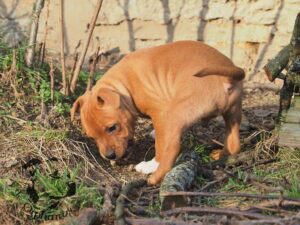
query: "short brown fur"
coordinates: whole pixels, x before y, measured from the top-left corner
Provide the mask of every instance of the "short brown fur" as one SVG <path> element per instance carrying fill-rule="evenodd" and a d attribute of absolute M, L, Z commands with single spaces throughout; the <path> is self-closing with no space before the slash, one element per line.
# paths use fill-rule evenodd
<path fill-rule="evenodd" d="M 160 163 L 158 168 L 147 181 L 151 184 L 159 184 L 167 172 L 171 169 L 180 149 L 180 140 L 183 130 L 199 120 L 205 120 L 219 115 L 223 115 L 226 125 L 224 149 L 213 152 L 213 158 L 218 159 L 230 154 L 237 154 L 240 150 L 239 129 L 241 118 L 242 80 L 244 76 L 244 71 L 236 66 L 225 56 L 213 48 L 202 43 L 193 41 L 181 41 L 137 51 L 126 56 L 103 76 L 91 90 L 76 100 L 71 111 L 71 117 L 74 118 L 74 113 L 80 108 L 82 124 L 87 134 L 95 139 L 100 150 L 100 154 L 105 158 L 110 152 L 115 152 L 117 160 L 126 154 L 129 140 L 133 138 L 134 132 L 133 128 L 134 122 L 139 114 L 148 115 L 152 119 L 156 135 L 155 148 L 155 160 Z M 116 126 L 113 132 L 109 132 L 115 124 Z"/>

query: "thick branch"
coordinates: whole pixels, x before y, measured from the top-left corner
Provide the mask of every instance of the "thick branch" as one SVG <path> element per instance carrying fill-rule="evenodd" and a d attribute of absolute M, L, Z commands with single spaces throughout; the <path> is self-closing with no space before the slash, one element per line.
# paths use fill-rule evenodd
<path fill-rule="evenodd" d="M 270 225 L 287 224 L 294 225 L 299 224 L 300 220 L 300 216 L 294 216 L 292 217 L 288 217 L 284 218 L 260 220 L 244 221 L 232 221 L 231 225 L 266 225 L 266 224 Z"/>
<path fill-rule="evenodd" d="M 282 70 L 286 67 L 288 63 L 291 50 L 291 45 L 287 45 L 272 59 L 263 67 L 265 68 L 263 68 L 266 73 L 268 78 L 271 82 L 275 80 L 281 73 Z"/>
<path fill-rule="evenodd" d="M 246 212 L 238 210 L 231 209 L 227 209 L 210 207 L 184 207 L 180 208 L 177 208 L 166 211 L 161 214 L 164 216 L 168 216 L 179 213 L 183 213 L 194 212 L 203 213 L 222 214 L 240 216 L 244 216 L 249 218 L 258 219 L 278 219 L 278 217 L 263 215 L 264 214 Z"/>
<path fill-rule="evenodd" d="M 115 212 L 115 220 L 117 225 L 125 225 L 124 212 L 125 205 L 125 201 L 130 190 L 137 187 L 142 186 L 146 184 L 146 180 L 142 180 L 144 179 L 140 180 L 133 181 L 124 186 L 120 193 L 119 197 L 117 198 Z"/>
<path fill-rule="evenodd" d="M 162 210 L 167 210 L 171 208 L 184 206 L 186 204 L 186 200 L 184 196 L 172 196 L 164 197 L 162 193 L 170 192 L 174 192 L 183 191 L 188 189 L 192 183 L 197 173 L 198 166 L 199 160 L 199 155 L 194 151 L 189 151 L 182 154 L 178 159 L 175 166 L 171 171 L 167 173 L 160 187 L 160 198 L 162 205 Z"/>
<path fill-rule="evenodd" d="M 196 223 L 194 222 L 190 223 L 182 221 L 174 221 L 174 219 L 170 220 L 161 219 L 157 218 L 126 218 L 126 222 L 129 224 L 137 225 L 203 225 L 203 223 L 202 222 Z"/>
<path fill-rule="evenodd" d="M 282 197 L 283 196 L 277 195 L 260 195 L 244 193 L 225 193 L 207 192 L 170 192 L 168 193 L 164 193 L 160 195 L 163 196 L 207 196 L 214 197 L 218 196 L 229 197 L 244 197 L 249 198 L 268 199 L 281 199 Z M 300 202 L 300 198 L 283 197 L 285 200 Z"/>

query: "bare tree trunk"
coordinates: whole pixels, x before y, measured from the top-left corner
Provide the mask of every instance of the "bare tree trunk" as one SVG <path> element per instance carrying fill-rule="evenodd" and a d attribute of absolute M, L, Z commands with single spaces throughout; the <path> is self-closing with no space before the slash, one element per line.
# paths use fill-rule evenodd
<path fill-rule="evenodd" d="M 26 63 L 28 67 L 32 67 L 34 58 L 36 41 L 38 28 L 39 24 L 39 18 L 42 8 L 43 10 L 44 4 L 44 0 L 36 0 L 35 8 L 34 12 L 32 16 L 32 20 L 30 36 L 29 41 L 29 47 L 27 48 L 26 59 Z"/>
<path fill-rule="evenodd" d="M 65 95 L 69 95 L 69 87 L 66 75 L 65 66 L 65 59 L 64 48 L 65 50 L 64 43 L 65 38 L 64 29 L 64 14 L 63 16 L 64 8 L 64 0 L 60 0 L 60 16 L 61 34 L 61 58 L 62 74 L 63 90 L 63 94 Z"/>
<path fill-rule="evenodd" d="M 94 14 L 90 23 L 89 26 L 88 36 L 83 48 L 83 51 L 76 66 L 72 79 L 70 87 L 71 92 L 74 93 L 76 86 L 81 67 L 82 67 L 89 45 L 93 32 L 101 7 L 103 0 L 99 0 L 96 6 Z"/>

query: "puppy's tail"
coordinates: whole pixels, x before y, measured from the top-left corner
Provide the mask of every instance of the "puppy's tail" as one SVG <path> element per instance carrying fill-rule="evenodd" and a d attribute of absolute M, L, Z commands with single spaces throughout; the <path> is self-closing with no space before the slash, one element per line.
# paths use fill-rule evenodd
<path fill-rule="evenodd" d="M 245 75 L 244 70 L 238 67 L 234 66 L 220 66 L 216 67 L 206 67 L 202 69 L 193 76 L 202 77 L 210 75 L 216 75 L 225 76 L 234 80 L 239 81 L 244 79 Z"/>

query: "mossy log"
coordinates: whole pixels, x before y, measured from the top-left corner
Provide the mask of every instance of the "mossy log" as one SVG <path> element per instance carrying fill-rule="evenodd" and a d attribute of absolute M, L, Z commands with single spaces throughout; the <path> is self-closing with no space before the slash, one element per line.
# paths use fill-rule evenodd
<path fill-rule="evenodd" d="M 299 92 L 300 81 L 300 14 L 299 12 L 296 18 L 294 27 L 290 43 L 286 46 L 278 53 L 276 57 L 271 60 L 265 65 L 264 69 L 270 81 L 274 81 L 276 78 L 280 78 L 284 79 L 284 84 L 282 89 L 280 93 L 280 103 L 279 116 L 281 116 L 281 111 L 290 109 L 291 101 L 294 92 Z M 280 72 L 285 68 L 287 72 L 285 76 Z"/>
<path fill-rule="evenodd" d="M 169 196 L 163 197 L 162 194 L 165 193 L 183 191 L 187 190 L 191 185 L 194 180 L 198 170 L 199 166 L 199 156 L 197 152 L 193 151 L 188 151 L 181 154 L 175 164 L 175 165 L 171 171 L 167 173 L 160 187 L 160 199 L 162 206 L 162 211 L 177 207 L 183 207 L 186 203 L 186 196 Z"/>
<path fill-rule="evenodd" d="M 281 72 L 287 65 L 288 64 L 291 50 L 291 46 L 290 44 L 286 46 L 278 53 L 278 54 L 265 65 L 264 68 L 263 68 L 269 80 L 272 82 L 277 78 L 280 76 Z"/>
<path fill-rule="evenodd" d="M 280 109 L 279 113 L 280 115 L 283 110 L 288 110 L 290 107 L 293 94 L 296 90 L 295 86 L 296 87 L 300 85 L 300 72 L 296 70 L 297 65 L 300 60 L 300 13 L 298 13 L 295 23 L 293 32 L 290 44 L 291 46 L 291 51 L 287 71 L 284 82 L 284 85 L 281 92 L 280 93 Z"/>

